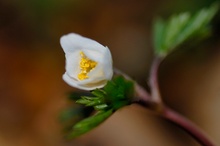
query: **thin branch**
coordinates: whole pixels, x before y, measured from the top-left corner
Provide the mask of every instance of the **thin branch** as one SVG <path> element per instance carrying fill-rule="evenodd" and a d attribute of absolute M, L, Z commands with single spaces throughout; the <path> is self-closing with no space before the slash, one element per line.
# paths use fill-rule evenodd
<path fill-rule="evenodd" d="M 166 119 L 172 122 L 183 129 L 193 137 L 203 146 L 215 146 L 207 136 L 194 124 L 189 120 L 184 117 L 171 109 L 165 105 L 162 101 L 158 83 L 158 72 L 159 66 L 162 60 L 162 58 L 160 58 L 156 57 L 154 60 L 151 68 L 150 77 L 151 96 L 148 96 L 148 100 L 144 100 L 146 99 L 142 97 L 143 88 L 141 88 L 142 90 L 138 90 L 136 91 L 137 93 L 140 92 L 139 95 L 139 104 L 143 105 L 144 107 L 149 108 L 154 111 L 160 114 Z"/>
<path fill-rule="evenodd" d="M 151 97 L 147 91 L 141 86 L 139 84 L 135 83 L 135 87 L 136 95 L 134 99 L 132 100 L 135 102 L 140 102 L 145 104 L 145 105 L 149 103 L 150 103 Z"/>
<path fill-rule="evenodd" d="M 153 63 L 151 67 L 149 81 L 150 79 L 151 95 L 151 102 L 152 102 L 158 105 L 162 105 L 162 101 L 159 88 L 158 81 L 158 74 L 159 66 L 162 60 L 163 59 L 159 57 L 155 57 L 155 60 L 154 58 Z"/>
<path fill-rule="evenodd" d="M 209 139 L 205 133 L 193 123 L 181 115 L 169 108 L 164 106 L 163 111 L 162 113 L 161 113 L 164 118 L 170 121 L 178 126 L 183 129 L 193 137 L 203 146 L 215 146 L 213 142 Z"/>
<path fill-rule="evenodd" d="M 160 114 L 163 117 L 169 121 L 170 121 L 186 131 L 188 133 L 203 146 L 215 146 L 211 140 L 193 123 L 189 120 L 184 117 L 171 109 L 163 104 L 161 98 L 158 82 L 158 69 L 160 64 L 162 60 L 162 58 L 155 58 L 151 70 L 150 77 L 151 95 L 141 86 L 135 82 L 135 86 L 136 96 L 138 96 L 134 98 L 133 102 L 136 102 L 147 108 L 149 108 Z M 114 72 L 117 74 L 123 75 L 126 79 L 134 81 L 130 77 L 119 70 L 115 69 L 114 68 Z M 153 106 L 158 108 L 152 108 L 152 104 Z M 158 109 L 159 106 L 159 111 Z"/>

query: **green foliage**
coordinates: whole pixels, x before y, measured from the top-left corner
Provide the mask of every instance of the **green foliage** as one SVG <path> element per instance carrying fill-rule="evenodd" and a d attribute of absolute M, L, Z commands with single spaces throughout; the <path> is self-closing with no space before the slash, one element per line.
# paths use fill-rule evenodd
<path fill-rule="evenodd" d="M 164 21 L 161 19 L 157 19 L 154 24 L 153 32 L 154 38 L 154 44 L 155 52 L 157 55 L 164 56 L 166 55 L 179 46 L 188 40 L 193 39 L 197 39 L 204 38 L 210 34 L 211 30 L 209 26 L 209 24 L 211 20 L 217 12 L 219 7 L 218 3 L 214 3 L 211 7 L 207 8 L 205 8 L 199 11 L 192 16 L 191 14 L 187 12 L 176 15 L 171 16 L 168 20 L 169 21 Z"/>
<path fill-rule="evenodd" d="M 70 106 L 65 109 L 61 112 L 59 116 L 59 120 L 64 127 L 63 131 L 66 133 L 67 133 L 72 130 L 73 125 L 80 121 L 81 120 L 88 117 L 89 116 L 90 116 L 93 111 L 93 108 L 91 107 L 86 107 L 79 105 L 75 106 L 77 105 L 74 105 Z"/>
<path fill-rule="evenodd" d="M 81 96 L 81 98 L 77 100 L 76 99 L 76 103 L 85 105 L 86 106 L 93 106 L 96 110 L 111 109 L 116 110 L 124 105 L 129 104 L 129 100 L 132 96 L 134 91 L 134 87 L 133 82 L 125 80 L 124 77 L 120 76 L 117 76 L 107 83 L 103 89 L 96 89 L 90 93 L 93 95 L 89 96 Z"/>
<path fill-rule="evenodd" d="M 112 80 L 113 81 L 108 81 L 107 85 L 104 88 L 105 93 L 106 91 L 106 96 L 107 94 L 109 99 L 110 97 L 110 100 L 115 101 L 126 99 L 126 98 L 131 97 L 132 93 L 133 95 L 134 89 L 133 91 L 134 87 L 133 82 L 125 80 L 122 76 L 118 76 L 118 77 Z"/>
<path fill-rule="evenodd" d="M 110 81 L 109 80 L 103 89 L 96 89 L 89 95 L 79 97 L 78 98 L 74 92 L 71 99 L 76 100 L 76 103 L 79 104 L 83 105 L 86 107 L 91 107 L 95 110 L 95 114 L 84 119 L 75 124 L 71 130 L 71 131 L 67 136 L 68 139 L 76 137 L 89 131 L 94 128 L 100 124 L 106 119 L 116 110 L 130 103 L 130 100 L 134 93 L 134 83 L 131 81 L 126 80 L 125 78 L 121 76 L 117 76 Z M 69 117 L 68 113 L 67 114 Z"/>
<path fill-rule="evenodd" d="M 69 93 L 68 94 L 68 99 L 75 101 L 81 98 L 81 96 L 91 96 L 91 93 L 89 92 L 71 92 Z"/>
<path fill-rule="evenodd" d="M 109 111 L 101 111 L 96 114 L 85 119 L 79 122 L 73 126 L 73 129 L 67 136 L 68 139 L 71 139 L 83 134 L 89 131 L 95 127 L 97 126 L 111 115 L 113 111 L 111 110 L 107 110 Z"/>

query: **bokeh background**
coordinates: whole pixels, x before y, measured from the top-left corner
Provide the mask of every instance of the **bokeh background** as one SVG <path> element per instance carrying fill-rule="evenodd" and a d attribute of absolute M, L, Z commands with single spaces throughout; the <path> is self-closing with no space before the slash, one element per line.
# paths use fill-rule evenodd
<path fill-rule="evenodd" d="M 89 37 L 109 47 L 112 53 L 114 61 L 114 66 L 125 72 L 146 87 L 149 69 L 153 56 L 151 31 L 154 18 L 161 16 L 165 18 L 171 14 L 186 11 L 194 12 L 203 7 L 208 6 L 215 0 L 193 0 L 189 1 L 181 0 L 99 0 L 0 0 L 0 118 L 0 146 L 7 146 L 119 146 L 123 145 L 132 146 L 197 146 L 198 144 L 182 130 L 147 110 L 137 105 L 128 106 L 119 110 L 100 126 L 88 133 L 72 141 L 66 141 L 63 137 L 62 126 L 58 119 L 60 112 L 66 108 L 69 104 L 66 97 L 67 93 L 75 90 L 64 83 L 62 79 L 65 63 L 64 54 L 59 43 L 59 39 L 62 35 L 73 32 Z M 220 146 L 220 119 L 219 115 L 220 107 L 220 47 L 219 14 L 213 22 L 214 30 L 213 37 L 204 43 L 193 46 L 185 46 L 186 51 L 177 51 L 170 55 L 161 65 L 159 78 L 163 99 L 167 104 L 199 125 L 216 143 Z"/>

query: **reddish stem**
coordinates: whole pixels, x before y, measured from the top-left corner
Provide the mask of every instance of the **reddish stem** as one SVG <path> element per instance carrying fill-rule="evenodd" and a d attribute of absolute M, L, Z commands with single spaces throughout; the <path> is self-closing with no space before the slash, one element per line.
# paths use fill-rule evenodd
<path fill-rule="evenodd" d="M 147 99 L 146 101 L 146 95 L 141 93 L 143 93 L 143 87 L 141 91 L 137 90 L 135 91 L 140 92 L 139 97 L 139 103 L 144 106 L 149 108 L 148 105 L 150 105 L 151 109 L 159 113 L 166 119 L 174 123 L 183 129 L 187 132 L 193 137 L 203 146 L 215 146 L 209 139 L 197 126 L 187 119 L 171 109 L 169 107 L 165 106 L 161 99 L 161 96 L 158 83 L 158 72 L 159 66 L 163 58 L 156 57 L 153 62 L 150 73 L 150 81 L 151 93 L 151 97 L 147 96 L 148 101 Z"/>
<path fill-rule="evenodd" d="M 133 102 L 137 102 L 147 108 L 150 108 L 156 112 L 160 113 L 164 118 L 172 122 L 178 126 L 183 129 L 193 137 L 203 146 L 215 146 L 208 138 L 197 126 L 187 119 L 163 104 L 160 93 L 158 82 L 158 72 L 159 66 L 162 60 L 162 58 L 156 57 L 153 62 L 151 69 L 150 75 L 150 79 L 151 95 L 141 86 L 136 83 L 135 84 L 135 90 L 138 96 L 134 98 Z M 131 78 L 127 75 L 120 71 L 116 69 L 115 68 L 115 73 L 123 75 L 127 79 L 131 80 Z"/>
<path fill-rule="evenodd" d="M 205 133 L 201 130 L 193 123 L 181 115 L 169 108 L 164 106 L 163 113 L 162 111 L 162 116 L 166 119 L 170 121 L 183 129 L 193 137 L 203 146 L 215 146 L 211 141 L 205 134 Z"/>
<path fill-rule="evenodd" d="M 151 94 L 151 102 L 158 104 L 156 105 L 161 105 L 162 103 L 162 101 L 159 88 L 158 81 L 158 74 L 159 66 L 162 60 L 163 59 L 159 57 L 155 57 L 155 60 L 154 58 L 153 63 L 151 67 L 150 74 L 150 78 L 149 76 L 150 80 Z"/>

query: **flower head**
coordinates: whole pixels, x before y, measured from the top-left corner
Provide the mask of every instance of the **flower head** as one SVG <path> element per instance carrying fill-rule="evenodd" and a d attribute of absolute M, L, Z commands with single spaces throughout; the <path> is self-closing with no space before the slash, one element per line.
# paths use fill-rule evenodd
<path fill-rule="evenodd" d="M 97 42 L 88 38 L 86 38 L 74 33 L 70 33 L 61 37 L 60 42 L 63 49 L 65 53 L 66 61 L 66 71 L 64 75 L 63 76 L 64 81 L 71 86 L 81 89 L 86 90 L 91 90 L 104 87 L 108 80 L 111 80 L 113 74 L 112 61 L 111 53 L 107 47 L 105 47 Z"/>

